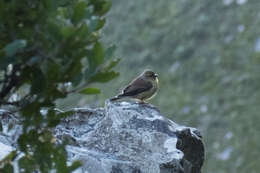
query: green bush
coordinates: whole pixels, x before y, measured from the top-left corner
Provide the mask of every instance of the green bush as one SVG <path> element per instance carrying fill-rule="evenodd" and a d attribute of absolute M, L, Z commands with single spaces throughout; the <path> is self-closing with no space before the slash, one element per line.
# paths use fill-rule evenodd
<path fill-rule="evenodd" d="M 23 152 L 23 157 L 19 159 L 19 168 L 25 172 L 48 172 L 52 170 L 63 173 L 70 172 L 80 166 L 80 162 L 75 162 L 70 166 L 66 165 L 67 158 L 65 148 L 65 143 L 59 145 L 55 144 L 55 140 L 51 133 L 51 129 L 58 124 L 60 119 L 69 115 L 69 113 L 61 113 L 54 111 L 56 100 L 65 98 L 68 94 L 78 92 L 85 94 L 97 94 L 101 91 L 97 88 L 90 88 L 89 85 L 93 83 L 104 83 L 120 75 L 112 70 L 119 60 L 112 60 L 114 50 L 114 46 L 106 48 L 100 43 L 101 30 L 105 23 L 105 15 L 112 4 L 104 0 L 90 0 L 86 1 L 76 0 L 41 0 L 37 1 L 31 0 L 20 1 L 16 0 L 0 0 L 0 107 L 14 111 L 18 111 L 19 117 L 23 126 L 23 132 L 18 141 L 18 146 L 17 150 L 8 155 L 5 159 L 0 162 L 1 167 L 0 172 L 13 172 L 13 168 L 11 162 L 17 157 L 18 153 Z"/>

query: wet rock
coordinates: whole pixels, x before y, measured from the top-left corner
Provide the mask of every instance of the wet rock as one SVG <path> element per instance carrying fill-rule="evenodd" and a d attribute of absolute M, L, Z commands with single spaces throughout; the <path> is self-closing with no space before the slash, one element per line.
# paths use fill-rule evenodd
<path fill-rule="evenodd" d="M 58 143 L 66 139 L 71 143 L 66 148 L 68 152 L 69 162 L 76 160 L 82 160 L 83 166 L 75 171 L 75 173 L 199 173 L 204 159 L 204 147 L 197 129 L 181 126 L 162 116 L 157 108 L 149 104 L 143 104 L 123 102 L 112 102 L 106 101 L 105 108 L 93 109 L 74 109 L 75 114 L 65 119 L 53 130 Z M 3 143 L 0 137 L 0 143 Z"/>

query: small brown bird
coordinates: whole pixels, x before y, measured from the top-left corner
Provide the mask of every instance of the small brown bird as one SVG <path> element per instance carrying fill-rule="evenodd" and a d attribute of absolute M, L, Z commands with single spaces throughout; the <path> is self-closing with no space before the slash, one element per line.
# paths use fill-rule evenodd
<path fill-rule="evenodd" d="M 156 93 L 159 87 L 158 75 L 152 71 L 150 70 L 145 70 L 144 72 L 135 79 L 127 86 L 123 89 L 122 93 L 111 99 L 110 100 L 112 101 L 120 99 L 126 97 L 128 97 L 140 100 L 142 104 L 144 101 L 152 98 Z"/>

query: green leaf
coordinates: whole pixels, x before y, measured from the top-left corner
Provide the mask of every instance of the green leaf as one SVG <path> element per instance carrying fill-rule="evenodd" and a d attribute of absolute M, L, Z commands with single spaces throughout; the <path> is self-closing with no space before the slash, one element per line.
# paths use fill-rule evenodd
<path fill-rule="evenodd" d="M 81 94 L 89 95 L 92 94 L 97 94 L 101 93 L 100 89 L 96 88 L 86 88 L 80 91 Z"/>
<path fill-rule="evenodd" d="M 105 25 L 106 19 L 99 19 L 97 23 L 97 25 L 95 29 L 96 31 L 99 30 Z"/>
<path fill-rule="evenodd" d="M 86 9 L 87 3 L 84 1 L 80 1 L 82 2 L 77 3 L 74 8 L 74 12 L 72 18 L 72 22 L 76 24 L 81 21 L 81 20 L 85 18 L 86 14 Z"/>
<path fill-rule="evenodd" d="M 81 166 L 82 166 L 82 163 L 79 161 L 74 161 L 70 167 L 69 165 L 69 171 L 71 171 L 71 172 L 75 170 Z"/>
<path fill-rule="evenodd" d="M 36 169 L 36 166 L 34 158 L 23 156 L 25 157 L 20 158 L 18 162 L 19 166 L 20 169 L 24 169 L 26 173 L 32 172 L 34 171 L 31 171 Z"/>
<path fill-rule="evenodd" d="M 63 118 L 65 118 L 74 114 L 74 112 L 73 111 L 69 111 L 57 113 L 57 111 L 51 110 L 49 110 L 47 115 L 48 121 L 48 127 L 55 127 L 59 122 L 60 124 L 60 120 Z"/>
<path fill-rule="evenodd" d="M 94 46 L 94 51 L 93 49 L 94 53 L 94 57 L 97 64 L 98 65 L 102 64 L 104 61 L 104 50 L 101 43 L 97 42 L 96 43 Z"/>
<path fill-rule="evenodd" d="M 88 25 L 84 23 L 82 24 L 81 25 L 76 31 L 77 32 L 77 36 L 81 38 L 86 38 L 84 39 L 88 38 L 86 37 L 89 33 L 88 29 Z"/>
<path fill-rule="evenodd" d="M 117 65 L 119 63 L 120 59 L 116 59 L 111 61 L 110 62 L 104 69 L 107 71 L 111 70 L 111 69 Z"/>
<path fill-rule="evenodd" d="M 61 73 L 60 75 L 61 67 L 62 67 L 61 64 L 59 64 L 53 61 L 48 61 L 47 64 L 47 75 L 46 75 L 48 80 L 51 81 L 59 81 L 60 77 Z"/>
<path fill-rule="evenodd" d="M 16 158 L 17 154 L 17 152 L 15 151 L 13 151 L 9 153 L 5 158 L 0 161 L 0 165 L 3 163 L 11 162 L 12 161 Z"/>
<path fill-rule="evenodd" d="M 117 72 L 112 71 L 110 72 L 102 72 L 98 73 L 92 77 L 90 81 L 93 82 L 99 82 L 104 83 L 109 81 L 119 76 L 119 73 Z"/>
<path fill-rule="evenodd" d="M 17 40 L 13 41 L 12 43 L 10 43 L 3 49 L 8 57 L 12 57 L 13 56 L 18 52 L 22 50 L 22 49 L 26 47 L 27 43 L 27 41 L 25 40 Z"/>
<path fill-rule="evenodd" d="M 111 7 L 112 6 L 112 2 L 110 1 L 108 1 L 104 3 L 102 7 L 102 10 L 100 12 L 101 15 L 103 15 L 107 13 Z"/>
<path fill-rule="evenodd" d="M 96 31 L 100 29 L 104 26 L 106 20 L 105 19 L 95 18 L 90 20 L 89 28 L 91 32 L 92 32 Z"/>
<path fill-rule="evenodd" d="M 100 16 L 101 16 L 107 13 L 110 8 L 112 4 L 110 1 L 96 0 L 90 0 L 90 1 L 94 6 L 94 10 L 95 14 L 99 15 Z"/>
<path fill-rule="evenodd" d="M 61 27 L 62 28 L 59 22 L 56 20 L 52 18 L 53 19 L 48 19 L 47 22 L 47 30 L 50 35 L 51 36 L 52 36 L 54 40 L 59 41 L 63 39 L 61 31 Z"/>
<path fill-rule="evenodd" d="M 14 166 L 10 163 L 6 163 L 8 164 L 4 164 L 6 165 L 2 168 L 0 170 L 1 173 L 10 173 L 14 172 L 13 167 Z"/>
<path fill-rule="evenodd" d="M 101 44 L 102 43 L 96 42 L 96 44 L 94 46 L 93 50 L 86 53 L 88 57 L 89 65 L 91 70 L 89 71 L 95 71 L 96 68 L 104 62 L 104 50 Z"/>
<path fill-rule="evenodd" d="M 72 26 L 64 26 L 63 28 L 62 26 L 61 32 L 65 39 L 66 39 L 72 36 L 74 33 L 75 28 Z"/>

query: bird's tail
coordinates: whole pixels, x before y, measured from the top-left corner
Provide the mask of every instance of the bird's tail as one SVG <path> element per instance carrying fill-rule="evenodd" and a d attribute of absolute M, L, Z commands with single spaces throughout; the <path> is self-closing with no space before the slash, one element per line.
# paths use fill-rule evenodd
<path fill-rule="evenodd" d="M 110 99 L 110 101 L 114 101 L 122 98 L 124 96 L 121 94 L 119 95 L 118 95 Z"/>

